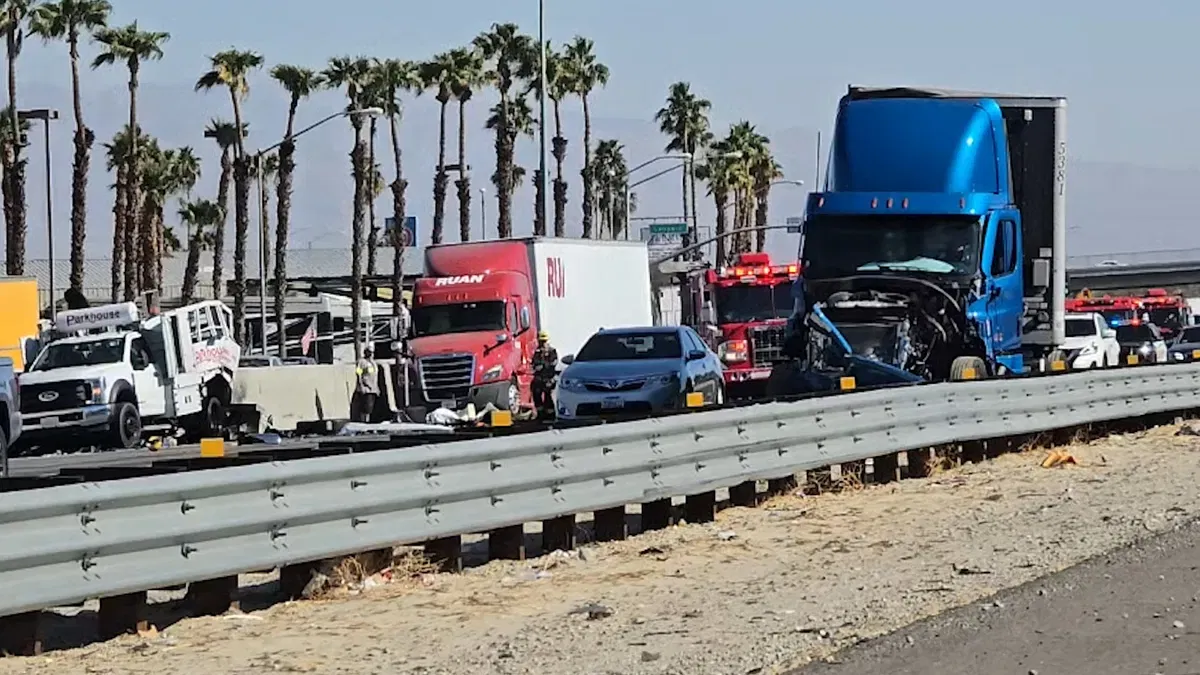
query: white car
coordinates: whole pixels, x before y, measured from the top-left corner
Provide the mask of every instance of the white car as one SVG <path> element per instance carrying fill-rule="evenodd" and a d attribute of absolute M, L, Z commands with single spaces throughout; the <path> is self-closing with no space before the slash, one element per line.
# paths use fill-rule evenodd
<path fill-rule="evenodd" d="M 1062 348 L 1066 353 L 1068 362 L 1073 369 L 1083 369 L 1114 366 L 1120 363 L 1120 347 L 1116 331 L 1105 323 L 1104 317 L 1098 313 L 1071 313 L 1066 315 L 1066 338 Z"/>

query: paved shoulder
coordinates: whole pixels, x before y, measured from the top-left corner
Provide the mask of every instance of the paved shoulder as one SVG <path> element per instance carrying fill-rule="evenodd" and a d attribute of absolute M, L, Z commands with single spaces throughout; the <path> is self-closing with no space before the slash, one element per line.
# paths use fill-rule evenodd
<path fill-rule="evenodd" d="M 1115 675 L 1200 672 L 1200 526 L 1192 523 L 1172 532 L 1096 558 L 1056 574 L 932 618 L 837 654 L 837 663 L 814 663 L 790 675 L 885 673 L 895 675 L 1027 674 L 1035 671 L 1044 675 Z"/>

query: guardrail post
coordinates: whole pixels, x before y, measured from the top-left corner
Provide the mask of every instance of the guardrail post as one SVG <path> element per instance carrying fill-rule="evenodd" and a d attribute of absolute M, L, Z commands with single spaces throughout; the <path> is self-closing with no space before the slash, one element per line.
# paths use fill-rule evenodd
<path fill-rule="evenodd" d="M 488 549 L 489 559 L 525 560 L 524 528 L 523 524 L 495 529 L 488 533 Z"/>
<path fill-rule="evenodd" d="M 569 551 L 575 547 L 576 539 L 575 535 L 576 519 L 574 515 L 566 515 L 542 521 L 542 532 L 543 552 L 548 553 L 555 550 Z"/>
<path fill-rule="evenodd" d="M 768 480 L 768 493 L 776 495 L 789 493 L 797 488 L 799 484 L 797 476 L 793 474 L 789 476 L 778 478 Z"/>
<path fill-rule="evenodd" d="M 146 592 L 142 591 L 115 596 L 100 598 L 97 620 L 99 640 L 105 641 L 127 633 L 133 633 L 148 630 L 148 621 L 145 616 L 146 612 Z"/>
<path fill-rule="evenodd" d="M 715 492 L 711 491 L 694 495 L 690 495 L 686 497 L 685 508 L 685 518 L 688 523 L 705 523 L 714 521 L 716 513 L 716 501 Z"/>
<path fill-rule="evenodd" d="M 456 573 L 463 570 L 462 551 L 462 537 L 458 535 L 432 540 L 425 543 L 424 550 L 426 557 L 442 572 Z"/>
<path fill-rule="evenodd" d="M 641 527 L 642 531 L 646 531 L 662 529 L 669 527 L 671 523 L 671 519 L 672 499 L 666 498 L 643 503 L 641 506 Z"/>
<path fill-rule="evenodd" d="M 934 450 L 927 448 L 920 448 L 922 449 L 909 450 L 904 453 L 903 458 L 904 462 L 901 467 L 901 477 L 906 479 L 911 478 L 919 478 L 929 476 L 931 465 L 935 460 Z"/>
<path fill-rule="evenodd" d="M 734 506 L 751 507 L 758 506 L 759 500 L 756 481 L 746 481 L 729 488 L 730 501 Z"/>
<path fill-rule="evenodd" d="M 40 611 L 32 611 L 15 615 L 0 617 L 0 655 L 27 656 L 36 656 L 42 654 L 42 643 L 39 637 Z"/>
<path fill-rule="evenodd" d="M 898 480 L 900 477 L 899 471 L 900 471 L 898 454 L 894 453 L 873 458 L 870 460 L 871 466 L 871 482 L 878 484 L 886 483 Z"/>
<path fill-rule="evenodd" d="M 196 614 L 201 615 L 215 616 L 223 614 L 233 607 L 233 596 L 238 587 L 238 576 L 229 576 L 190 583 L 188 588 L 187 598 Z"/>
<path fill-rule="evenodd" d="M 609 541 L 624 540 L 628 534 L 626 519 L 626 510 L 623 506 L 596 511 L 593 515 L 595 540 L 600 542 Z"/>

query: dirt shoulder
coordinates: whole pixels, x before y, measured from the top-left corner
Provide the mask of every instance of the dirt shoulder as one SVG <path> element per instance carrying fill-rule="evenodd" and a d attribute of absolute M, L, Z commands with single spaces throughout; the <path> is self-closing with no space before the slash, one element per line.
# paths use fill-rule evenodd
<path fill-rule="evenodd" d="M 1144 433 L 1110 438 L 1071 448 L 1078 465 L 1041 469 L 1042 452 L 1015 454 L 922 479 L 816 497 L 782 496 L 757 509 L 729 508 L 713 524 L 679 526 L 615 543 L 585 546 L 581 554 L 555 555 L 522 563 L 495 562 L 459 575 L 424 575 L 414 580 L 385 582 L 329 600 L 281 604 L 253 614 L 186 620 L 157 632 L 30 658 L 0 658 L 0 675 L 41 672 L 74 673 L 260 673 L 264 672 L 505 674 L 550 672 L 614 674 L 673 673 L 692 675 L 780 672 L 853 643 L 1061 569 L 1189 520 L 1200 510 L 1200 436 L 1175 436 L 1176 427 L 1163 427 Z"/>

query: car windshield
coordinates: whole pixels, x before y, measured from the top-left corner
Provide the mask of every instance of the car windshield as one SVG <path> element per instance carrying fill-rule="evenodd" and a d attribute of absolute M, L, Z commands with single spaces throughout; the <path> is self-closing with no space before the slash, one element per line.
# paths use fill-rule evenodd
<path fill-rule="evenodd" d="M 1066 322 L 1066 337 L 1070 338 L 1095 336 L 1097 332 L 1094 320 L 1090 319 L 1068 319 Z"/>
<path fill-rule="evenodd" d="M 1178 340 L 1181 343 L 1200 343 L 1200 327 L 1191 327 L 1183 330 Z"/>
<path fill-rule="evenodd" d="M 682 349 L 678 334 L 673 332 L 656 332 L 626 333 L 601 333 L 593 335 L 580 350 L 575 358 L 575 362 L 583 362 L 629 360 L 669 359 L 682 358 Z"/>
<path fill-rule="evenodd" d="M 786 318 L 790 315 L 793 303 L 788 282 L 773 286 L 759 285 L 741 285 L 718 287 L 714 289 L 715 308 L 719 324 L 741 323 L 779 318 Z"/>
<path fill-rule="evenodd" d="M 872 272 L 923 272 L 936 274 L 963 275 L 974 273 L 978 269 L 980 232 L 979 217 L 947 216 L 815 216 L 806 223 L 802 266 L 806 278 L 815 279 L 839 277 Z"/>
<path fill-rule="evenodd" d="M 501 301 L 487 301 L 455 304 L 419 306 L 411 311 L 411 317 L 414 335 L 419 337 L 448 334 L 484 331 L 503 331 L 505 327 L 505 303 Z"/>
<path fill-rule="evenodd" d="M 1120 326 L 1116 329 L 1118 341 L 1122 343 L 1138 343 L 1154 341 L 1155 337 L 1149 326 L 1144 324 L 1139 325 L 1130 325 Z"/>
<path fill-rule="evenodd" d="M 60 368 L 118 363 L 124 360 L 124 348 L 125 340 L 121 338 L 109 338 L 86 342 L 52 343 L 43 350 L 32 367 L 31 371 L 46 371 Z"/>

